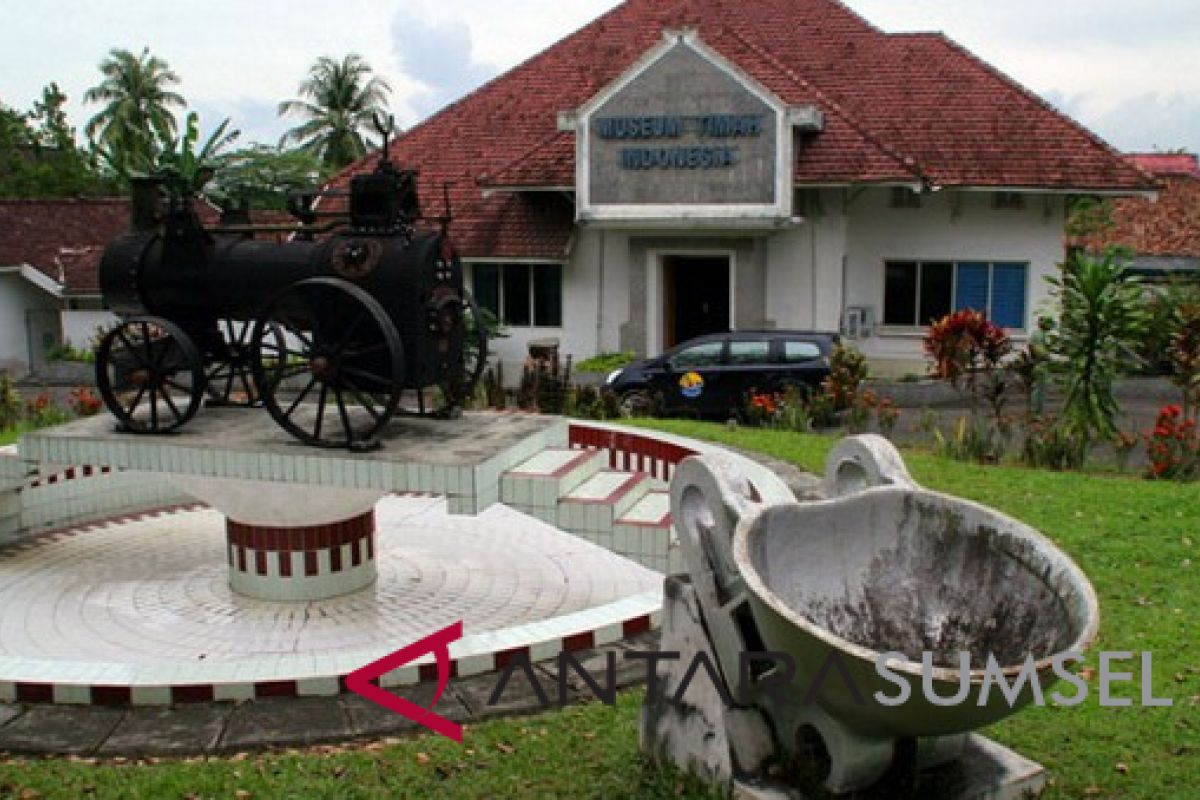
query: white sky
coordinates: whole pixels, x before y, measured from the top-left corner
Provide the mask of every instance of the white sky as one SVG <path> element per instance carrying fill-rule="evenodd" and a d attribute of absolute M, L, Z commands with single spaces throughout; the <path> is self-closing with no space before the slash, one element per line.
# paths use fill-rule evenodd
<path fill-rule="evenodd" d="M 69 115 L 79 130 L 95 109 L 80 104 L 83 91 L 100 80 L 97 65 L 111 47 L 150 48 L 182 76 L 181 90 L 208 130 L 226 115 L 243 131 L 243 141 L 274 142 L 289 123 L 274 116 L 275 103 L 291 96 L 316 56 L 360 52 L 394 86 L 393 105 L 399 124 L 407 126 L 471 88 L 542 49 L 614 5 L 616 0 L 344 0 L 337 2 L 306 0 L 107 0 L 44 0 L 11 4 L 7 11 L 0 57 L 0 103 L 27 110 L 48 81 L 57 81 L 70 98 Z M 1122 150 L 1200 149 L 1200 0 L 848 0 L 847 4 L 885 31 L 940 30 L 1066 111 Z"/>

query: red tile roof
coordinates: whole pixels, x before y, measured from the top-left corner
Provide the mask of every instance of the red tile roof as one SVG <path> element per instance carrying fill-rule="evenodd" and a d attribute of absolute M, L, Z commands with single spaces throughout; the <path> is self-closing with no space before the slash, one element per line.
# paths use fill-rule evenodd
<path fill-rule="evenodd" d="M 1152 189 L 1150 177 L 1076 123 L 940 34 L 885 34 L 834 0 L 630 0 L 401 135 L 391 151 L 399 163 L 417 168 L 427 209 L 440 207 L 441 185 L 450 183 L 455 217 L 453 232 L 464 255 L 480 257 L 521 255 L 551 257 L 570 240 L 571 214 L 536 222 L 529 199 L 495 194 L 486 198 L 480 187 L 569 187 L 574 185 L 574 136 L 557 132 L 557 113 L 580 107 L 660 41 L 663 29 L 695 28 L 706 45 L 738 65 L 788 104 L 814 103 L 825 113 L 826 130 L 802 138 L 796 157 L 796 183 L 927 182 L 943 186 L 983 186 L 1132 191 Z M 341 187 L 350 174 L 371 169 L 377 156 L 367 157 L 334 180 Z M 512 224 L 533 225 L 516 230 L 499 229 Z"/>
<path fill-rule="evenodd" d="M 128 198 L 57 198 L 53 199 L 0 199 L 0 266 L 30 265 L 62 285 L 69 295 L 96 295 L 100 292 L 98 270 L 101 253 L 108 242 L 128 228 L 130 211 Z M 295 225 L 295 219 L 286 212 L 256 210 L 251 213 L 252 224 L 265 225 Z M 207 202 L 198 202 L 196 208 L 203 224 L 208 227 L 216 226 L 219 217 L 218 210 Z M 260 238 L 284 240 L 284 234 L 259 234 Z"/>
<path fill-rule="evenodd" d="M 127 228 L 129 219 L 129 201 L 125 198 L 89 198 L 81 199 L 0 200 L 0 266 L 30 265 L 62 284 L 67 263 L 71 264 L 72 272 L 83 288 L 95 290 L 96 280 L 94 275 L 83 275 L 81 265 L 89 248 L 99 248 Z"/>
<path fill-rule="evenodd" d="M 1200 179 L 1200 165 L 1197 155 L 1188 153 L 1134 153 L 1127 155 L 1127 159 L 1145 171 L 1157 177 L 1187 177 Z"/>
<path fill-rule="evenodd" d="M 1122 247 L 1132 250 L 1136 255 L 1171 257 L 1200 258 L 1200 176 L 1194 177 L 1170 177 L 1163 179 L 1157 200 L 1140 197 L 1117 198 L 1108 201 L 1110 225 L 1087 236 L 1081 237 L 1071 243 L 1093 252 L 1101 252 L 1110 247 Z"/>

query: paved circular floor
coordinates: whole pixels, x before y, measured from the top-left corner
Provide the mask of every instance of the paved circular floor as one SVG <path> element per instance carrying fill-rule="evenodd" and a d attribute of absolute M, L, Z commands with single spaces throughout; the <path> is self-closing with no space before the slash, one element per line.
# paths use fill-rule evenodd
<path fill-rule="evenodd" d="M 33 659 L 187 665 L 306 653 L 335 654 L 391 643 L 400 646 L 461 618 L 467 635 L 535 622 L 596 607 L 661 587 L 661 576 L 617 555 L 504 506 L 496 505 L 476 517 L 448 516 L 444 499 L 433 497 L 387 497 L 376 506 L 378 582 L 365 590 L 328 600 L 291 603 L 264 602 L 237 595 L 228 586 L 224 518 L 208 508 L 178 511 L 37 540 L 0 558 L 0 656 Z"/>

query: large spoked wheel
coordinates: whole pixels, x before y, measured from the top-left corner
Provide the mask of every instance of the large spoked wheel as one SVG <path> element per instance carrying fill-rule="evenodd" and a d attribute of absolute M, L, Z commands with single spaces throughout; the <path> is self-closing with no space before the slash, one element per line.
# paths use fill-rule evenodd
<path fill-rule="evenodd" d="M 461 371 L 441 383 L 443 404 L 438 413 L 443 416 L 454 415 L 470 402 L 473 397 L 486 366 L 488 357 L 488 345 L 487 328 L 479 307 L 471 293 L 463 289 L 462 311 L 464 331 L 463 344 L 463 359 Z"/>
<path fill-rule="evenodd" d="M 206 390 L 209 406 L 256 407 L 262 405 L 262 399 L 253 374 L 253 348 L 250 343 L 255 324 L 225 319 L 217 322 L 219 338 L 216 342 L 206 377 Z M 285 342 L 282 328 L 277 323 L 270 323 L 264 335 L 272 339 L 278 350 L 283 350 Z"/>
<path fill-rule="evenodd" d="M 199 352 L 187 334 L 173 323 L 157 317 L 135 317 L 121 322 L 104 336 L 97 351 L 96 368 L 98 389 L 108 409 L 119 421 L 119 430 L 149 434 L 170 432 L 179 428 L 191 419 L 199 408 L 205 385 L 205 377 Z"/>
<path fill-rule="evenodd" d="M 269 304 L 255 326 L 251 337 L 254 377 L 267 410 L 279 425 L 305 444 L 366 450 L 378 445 L 378 435 L 398 409 L 405 371 L 400 335 L 381 305 L 362 289 L 342 279 L 322 277 L 302 281 L 284 290 Z"/>

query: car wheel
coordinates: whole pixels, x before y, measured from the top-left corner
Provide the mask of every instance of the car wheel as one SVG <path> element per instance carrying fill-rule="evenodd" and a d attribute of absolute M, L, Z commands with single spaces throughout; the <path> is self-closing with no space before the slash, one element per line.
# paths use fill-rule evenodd
<path fill-rule="evenodd" d="M 623 393 L 620 397 L 619 404 L 623 416 L 630 417 L 646 416 L 652 413 L 654 404 L 650 393 L 643 389 L 635 389 Z"/>

